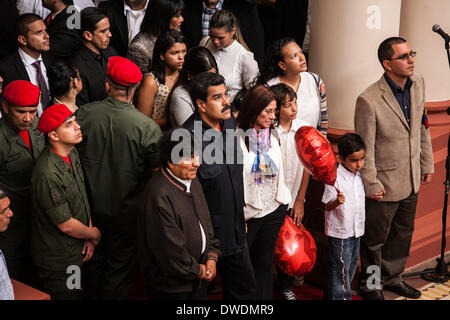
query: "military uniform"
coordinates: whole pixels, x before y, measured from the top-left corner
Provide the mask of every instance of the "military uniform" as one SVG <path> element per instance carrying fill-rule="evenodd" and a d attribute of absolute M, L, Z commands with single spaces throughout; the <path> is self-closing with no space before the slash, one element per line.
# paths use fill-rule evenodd
<path fill-rule="evenodd" d="M 12 129 L 8 122 L 6 117 L 0 118 L 0 187 L 6 190 L 11 201 L 11 208 L 14 213 L 14 219 L 11 220 L 8 230 L 0 234 L 0 250 L 2 250 L 5 256 L 10 276 L 15 279 L 29 284 L 33 284 L 33 273 L 30 254 L 31 212 L 30 180 L 33 166 L 39 155 L 45 147 L 45 139 L 43 134 L 37 130 L 37 118 L 34 119 L 28 133 L 30 138 L 31 150 L 28 147 L 23 139 Z"/>
<path fill-rule="evenodd" d="M 43 289 L 48 291 L 53 296 L 68 298 L 77 293 L 68 289 L 66 283 L 69 276 L 67 269 L 71 265 L 81 267 L 83 258 L 82 252 L 85 240 L 74 238 L 62 232 L 57 226 L 73 218 L 78 220 L 85 225 L 89 227 L 90 215 L 90 209 L 84 183 L 84 178 L 78 153 L 75 147 L 69 155 L 71 166 L 53 151 L 48 145 L 39 158 L 33 171 L 32 180 L 33 211 L 32 224 L 32 244 L 31 249 L 33 260 L 37 267 L 43 283 Z"/>
<path fill-rule="evenodd" d="M 92 215 L 93 223 L 102 231 L 102 240 L 92 259 L 89 263 L 97 272 L 91 273 L 93 277 L 89 279 L 89 285 L 96 287 L 96 293 L 91 295 L 91 299 L 102 298 L 109 299 L 126 298 L 132 277 L 132 273 L 136 251 L 136 235 L 137 213 L 141 195 L 150 176 L 151 168 L 159 168 L 159 158 L 158 143 L 162 134 L 158 125 L 151 119 L 139 111 L 131 104 L 108 97 L 107 99 L 87 104 L 80 108 L 77 113 L 77 119 L 80 124 L 85 140 L 78 146 L 86 179 L 86 184 L 92 208 Z"/>

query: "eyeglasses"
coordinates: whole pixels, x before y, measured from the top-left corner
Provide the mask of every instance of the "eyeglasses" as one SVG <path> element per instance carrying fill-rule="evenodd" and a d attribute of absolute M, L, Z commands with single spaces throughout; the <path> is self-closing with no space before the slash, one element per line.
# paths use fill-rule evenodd
<path fill-rule="evenodd" d="M 390 58 L 387 60 L 407 60 L 410 55 L 412 59 L 413 58 L 416 56 L 416 52 L 415 51 L 411 51 L 408 53 L 403 54 L 396 58 Z"/>

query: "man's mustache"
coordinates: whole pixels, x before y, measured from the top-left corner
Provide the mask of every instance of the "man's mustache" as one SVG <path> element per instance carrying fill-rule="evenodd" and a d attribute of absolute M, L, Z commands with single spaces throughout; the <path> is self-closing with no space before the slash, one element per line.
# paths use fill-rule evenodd
<path fill-rule="evenodd" d="M 231 105 L 228 105 L 224 107 L 221 112 L 223 113 L 228 110 L 231 110 Z"/>

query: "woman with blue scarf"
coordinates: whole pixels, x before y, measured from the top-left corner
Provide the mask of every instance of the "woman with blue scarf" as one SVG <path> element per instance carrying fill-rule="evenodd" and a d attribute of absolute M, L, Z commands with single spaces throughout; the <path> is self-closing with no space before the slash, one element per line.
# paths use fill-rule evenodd
<path fill-rule="evenodd" d="M 282 155 L 277 139 L 272 135 L 273 123 L 276 119 L 276 103 L 274 95 L 266 85 L 258 85 L 248 91 L 242 103 L 237 121 L 238 129 L 245 134 L 240 136 L 240 142 L 243 158 L 243 174 L 244 190 L 246 206 L 244 212 L 247 225 L 247 239 L 248 245 L 257 283 L 257 300 L 268 300 L 273 299 L 273 254 L 279 231 L 284 221 L 287 205 L 291 200 L 291 195 L 284 182 Z"/>

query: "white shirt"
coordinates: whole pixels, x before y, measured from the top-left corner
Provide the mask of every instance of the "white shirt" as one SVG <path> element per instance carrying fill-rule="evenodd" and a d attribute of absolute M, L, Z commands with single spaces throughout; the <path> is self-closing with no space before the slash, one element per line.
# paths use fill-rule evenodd
<path fill-rule="evenodd" d="M 17 0 L 16 6 L 20 15 L 26 13 L 34 13 L 40 16 L 44 19 L 50 14 L 50 10 L 47 9 L 42 6 L 42 0 Z M 74 4 L 79 11 L 87 7 L 93 7 L 95 6 L 92 0 L 74 0 Z"/>
<path fill-rule="evenodd" d="M 1 250 L 0 251 L 0 300 L 14 300 L 14 293 L 13 288 L 8 272 L 5 259 Z"/>
<path fill-rule="evenodd" d="M 300 73 L 301 79 L 299 87 L 297 91 L 297 100 L 298 108 L 297 119 L 301 121 L 305 125 L 312 126 L 316 129 L 319 124 L 320 120 L 320 98 L 319 96 L 316 82 L 313 76 L 308 72 L 304 72 Z M 266 83 L 270 86 L 275 85 L 280 83 L 279 77 L 276 77 L 271 79 Z"/>
<path fill-rule="evenodd" d="M 262 218 L 276 209 L 268 210 L 263 206 L 264 198 L 260 193 L 261 186 L 258 186 L 254 179 L 254 175 L 251 171 L 256 155 L 252 150 L 248 150 L 242 137 L 239 137 L 240 145 L 243 155 L 243 173 L 244 195 L 246 205 L 244 208 L 245 221 L 254 218 Z M 275 195 L 275 199 L 278 203 L 278 205 L 289 204 L 291 201 L 291 196 L 289 191 L 284 182 L 284 171 L 282 157 L 280 147 L 276 138 L 271 134 L 271 147 L 268 153 L 269 157 L 273 160 L 278 169 L 277 175 L 276 188 L 273 192 Z"/>
<path fill-rule="evenodd" d="M 291 126 L 290 131 L 286 131 L 280 124 L 276 129 L 278 134 L 278 140 L 280 144 L 281 151 L 283 160 L 285 183 L 291 194 L 291 198 L 292 200 L 289 205 L 289 209 L 292 208 L 299 191 L 301 184 L 303 173 L 304 168 L 297 155 L 295 144 L 295 139 L 294 137 L 297 130 L 302 126 L 300 120 L 294 119 Z"/>
<path fill-rule="evenodd" d="M 344 203 L 338 206 L 333 210 L 329 211 L 325 211 L 325 234 L 331 237 L 342 239 L 353 237 L 360 237 L 364 234 L 365 214 L 365 193 L 363 184 L 360 173 L 354 174 L 348 170 L 340 163 L 337 170 L 337 177 L 335 185 L 344 195 L 345 199 Z M 321 202 L 326 203 L 337 198 L 337 193 L 334 187 L 326 184 L 324 192 Z"/>
<path fill-rule="evenodd" d="M 134 38 L 140 31 L 140 27 L 144 18 L 148 4 L 149 1 L 147 1 L 144 8 L 140 10 L 132 10 L 124 0 L 124 15 L 125 15 L 127 19 L 128 33 L 128 46 Z"/>
<path fill-rule="evenodd" d="M 31 83 L 39 87 L 39 85 L 37 79 L 37 73 L 36 69 L 32 64 L 36 61 L 40 60 L 40 66 L 43 77 L 46 83 L 47 88 L 50 93 L 50 89 L 48 80 L 47 75 L 47 71 L 44 63 L 40 54 L 37 60 L 36 60 L 23 51 L 20 47 L 18 50 L 19 55 L 21 58 L 22 62 L 23 62 Z M 37 107 L 38 114 L 39 118 L 43 111 L 42 99 L 41 98 Z"/>
<path fill-rule="evenodd" d="M 186 192 L 189 193 L 190 193 L 191 180 L 184 180 L 177 177 L 167 168 L 167 170 L 172 177 L 181 183 L 186 186 Z M 199 225 L 200 227 L 202 242 L 202 248 L 201 252 L 202 254 L 205 252 L 206 248 L 206 236 L 203 228 L 200 222 L 200 220 L 198 220 Z"/>
<path fill-rule="evenodd" d="M 196 111 L 189 93 L 182 85 L 178 85 L 172 92 L 171 102 L 169 107 L 171 120 L 172 124 L 176 126 L 182 126 L 185 121 Z"/>
<path fill-rule="evenodd" d="M 205 47 L 209 49 L 213 55 L 218 66 L 219 72 L 225 79 L 225 83 L 228 91 L 228 96 L 231 102 L 237 94 L 244 86 L 248 89 L 251 85 L 258 75 L 259 71 L 258 65 L 254 58 L 253 53 L 245 49 L 238 41 L 234 40 L 232 44 L 226 48 L 218 50 L 209 39 L 204 42 L 206 43 Z"/>

